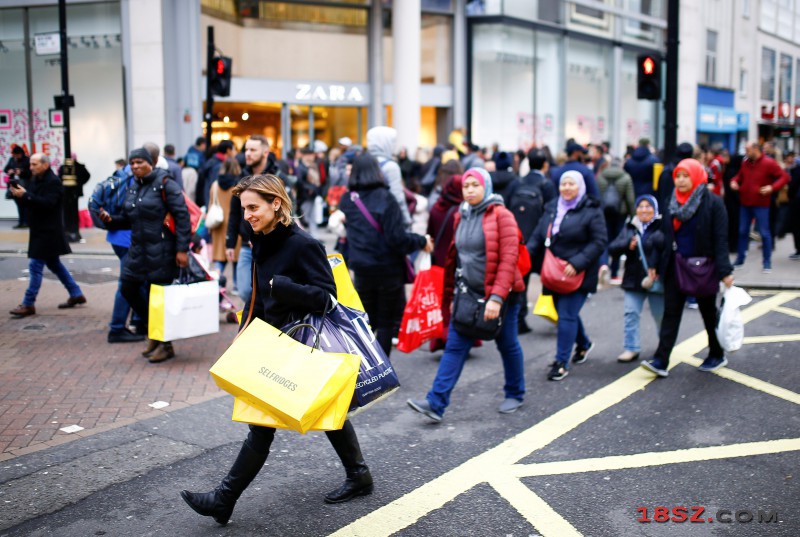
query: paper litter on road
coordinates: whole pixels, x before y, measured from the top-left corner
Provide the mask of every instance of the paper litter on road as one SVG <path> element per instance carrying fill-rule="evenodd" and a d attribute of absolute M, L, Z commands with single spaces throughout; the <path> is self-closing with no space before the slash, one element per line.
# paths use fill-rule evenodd
<path fill-rule="evenodd" d="M 147 405 L 155 409 L 161 409 L 166 407 L 169 406 L 169 403 L 164 401 L 157 401 Z"/>
<path fill-rule="evenodd" d="M 79 431 L 84 430 L 84 428 L 78 425 L 72 425 L 58 429 L 61 431 L 68 434 L 74 433 Z"/>

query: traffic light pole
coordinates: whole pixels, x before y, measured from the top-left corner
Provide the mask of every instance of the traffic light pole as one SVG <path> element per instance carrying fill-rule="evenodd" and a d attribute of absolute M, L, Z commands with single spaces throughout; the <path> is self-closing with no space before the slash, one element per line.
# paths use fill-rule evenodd
<path fill-rule="evenodd" d="M 212 130 L 213 112 L 214 98 L 212 88 L 212 79 L 214 67 L 213 60 L 215 52 L 214 35 L 214 26 L 207 26 L 207 55 L 206 98 L 206 109 L 204 117 L 206 124 L 206 152 L 207 156 L 211 156 L 212 147 L 211 140 Z"/>
<path fill-rule="evenodd" d="M 665 110 L 664 147 L 664 163 L 671 162 L 675 154 L 677 145 L 678 85 L 679 24 L 679 8 L 680 0 L 668 0 L 667 50 L 666 63 L 667 64 Z"/>

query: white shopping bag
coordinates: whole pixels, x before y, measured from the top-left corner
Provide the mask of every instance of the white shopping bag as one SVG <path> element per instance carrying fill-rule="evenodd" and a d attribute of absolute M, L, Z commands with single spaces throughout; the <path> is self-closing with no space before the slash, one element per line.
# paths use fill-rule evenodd
<path fill-rule="evenodd" d="M 734 352 L 740 349 L 743 343 L 744 335 L 744 324 L 741 315 L 740 308 L 745 305 L 749 304 L 752 300 L 748 293 L 739 287 L 733 286 L 724 290 L 722 307 L 720 311 L 716 331 L 717 337 L 721 346 L 726 353 Z"/>
<path fill-rule="evenodd" d="M 161 341 L 170 341 L 219 332 L 219 287 L 217 281 L 205 281 L 197 283 L 165 286 L 151 284 L 149 307 L 148 335 L 150 339 Z"/>

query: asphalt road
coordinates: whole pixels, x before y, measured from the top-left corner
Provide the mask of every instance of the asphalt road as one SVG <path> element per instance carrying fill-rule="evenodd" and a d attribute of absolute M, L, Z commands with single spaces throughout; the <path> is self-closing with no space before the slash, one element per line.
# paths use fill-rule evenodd
<path fill-rule="evenodd" d="M 374 494 L 338 506 L 325 505 L 321 497 L 339 484 L 345 473 L 323 433 L 279 432 L 266 466 L 241 498 L 229 525 L 224 528 L 190 510 L 179 497 L 180 489 L 211 490 L 227 471 L 246 433 L 246 426 L 229 421 L 232 399 L 226 396 L 8 461 L 0 465 L 0 536 L 303 535 L 504 536 L 717 536 L 800 536 L 800 412 L 800 368 L 800 293 L 759 295 L 746 313 L 748 342 L 719 374 L 702 374 L 694 368 L 705 355 L 699 313 L 687 310 L 669 378 L 655 380 L 634 364 L 616 364 L 622 337 L 622 292 L 610 289 L 590 298 L 582 315 L 596 347 L 586 364 L 577 365 L 563 382 L 547 382 L 545 375 L 555 347 L 555 329 L 544 320 L 533 319 L 534 333 L 521 337 L 526 357 L 527 394 L 524 406 L 511 416 L 495 411 L 502 398 L 502 367 L 493 343 L 473 351 L 442 423 L 432 424 L 406 407 L 406 398 L 424 396 L 435 374 L 439 354 L 420 351 L 407 355 L 394 351 L 392 360 L 404 386 L 398 393 L 353 420 L 376 483 Z M 657 341 L 650 317 L 643 317 L 643 342 L 651 353 Z"/>

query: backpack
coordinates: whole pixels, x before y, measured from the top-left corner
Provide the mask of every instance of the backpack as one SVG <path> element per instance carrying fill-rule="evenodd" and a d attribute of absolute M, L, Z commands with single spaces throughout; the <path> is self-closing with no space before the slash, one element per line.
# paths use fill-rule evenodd
<path fill-rule="evenodd" d="M 602 196 L 602 207 L 605 214 L 618 215 L 621 201 L 621 198 L 618 190 L 613 182 L 609 182 L 607 187 Z"/>
<path fill-rule="evenodd" d="M 132 178 L 122 178 L 115 176 L 111 176 L 96 185 L 92 193 L 88 202 L 88 208 L 95 227 L 106 229 L 106 225 L 99 217 L 100 210 L 103 209 L 112 216 L 121 215 L 127 193 L 129 182 Z"/>
<path fill-rule="evenodd" d="M 528 183 L 521 183 L 513 195 L 510 202 L 509 207 L 517 222 L 518 226 L 522 233 L 524 240 L 527 242 L 542 216 L 544 212 L 544 200 L 541 188 L 537 185 L 532 185 Z"/>

